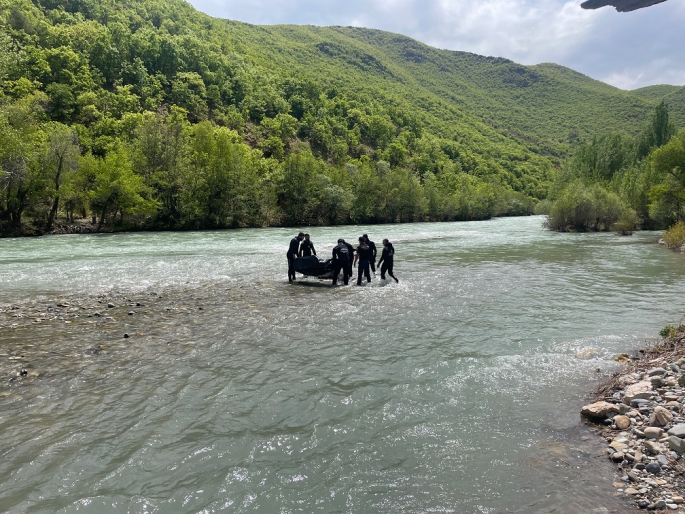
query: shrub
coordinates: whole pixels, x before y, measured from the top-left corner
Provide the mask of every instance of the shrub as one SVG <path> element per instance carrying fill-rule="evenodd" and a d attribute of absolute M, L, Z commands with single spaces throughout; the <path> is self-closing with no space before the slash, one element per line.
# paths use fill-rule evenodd
<path fill-rule="evenodd" d="M 663 238 L 669 248 L 680 249 L 685 243 L 685 222 L 680 221 L 665 232 Z"/>
<path fill-rule="evenodd" d="M 638 227 L 639 219 L 636 212 L 632 209 L 626 207 L 617 222 L 613 226 L 613 230 L 622 235 L 632 235 L 633 231 Z"/>
<path fill-rule="evenodd" d="M 549 215 L 554 202 L 548 199 L 539 201 L 534 208 L 534 214 L 539 215 Z"/>
<path fill-rule="evenodd" d="M 588 186 L 581 180 L 576 180 L 565 189 L 551 207 L 545 226 L 551 230 L 560 231 L 576 231 L 580 232 L 591 231 L 609 231 L 614 225 L 624 214 L 627 208 L 616 194 L 608 191 L 598 184 Z"/>

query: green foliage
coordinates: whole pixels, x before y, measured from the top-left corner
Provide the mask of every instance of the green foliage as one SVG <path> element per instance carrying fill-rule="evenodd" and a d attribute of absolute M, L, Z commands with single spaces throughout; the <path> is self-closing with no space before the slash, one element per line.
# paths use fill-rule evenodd
<path fill-rule="evenodd" d="M 626 203 L 642 217 L 651 212 L 673 212 L 670 193 L 653 188 L 663 183 L 661 157 L 630 181 L 631 155 L 665 142 L 674 131 L 663 105 L 637 143 L 632 139 L 662 96 L 677 102 L 678 89 L 625 93 L 555 65 L 525 67 L 507 60 L 438 50 L 394 34 L 357 28 L 261 27 L 209 18 L 181 0 L 138 0 L 131 2 L 4 0 L 0 6 L 0 230 L 15 231 L 25 218 L 49 230 L 60 213 L 70 219 L 92 217 L 100 228 L 215 228 L 289 224 L 323 224 L 485 219 L 494 216 L 531 214 L 537 201 L 557 192 L 577 178 L 613 184 L 628 191 Z M 577 153 L 568 173 L 557 179 L 559 163 L 573 145 L 595 134 L 601 126 L 622 130 L 621 134 L 597 137 Z"/>
<path fill-rule="evenodd" d="M 576 180 L 567 187 L 551 208 L 546 225 L 549 229 L 559 231 L 604 231 L 611 230 L 619 219 L 627 219 L 625 212 L 627 208 L 616 194 L 608 191 L 600 185 L 596 183 L 589 186 L 581 180 Z"/>
<path fill-rule="evenodd" d="M 611 230 L 613 225 L 609 221 L 613 215 L 592 222 L 592 217 L 597 211 L 600 191 L 607 194 L 605 199 L 607 212 L 619 213 L 612 228 L 622 234 L 628 234 L 641 225 L 647 228 L 665 227 L 685 218 L 685 129 L 677 134 L 670 120 L 667 106 L 662 102 L 657 105 L 651 121 L 637 137 L 629 138 L 611 133 L 593 138 L 591 142 L 581 145 L 567 162 L 551 189 L 553 202 L 551 206 L 543 205 L 549 214 L 548 227 L 555 230 Z"/>
<path fill-rule="evenodd" d="M 685 130 L 681 130 L 679 134 L 662 147 L 656 149 L 651 155 L 649 161 L 652 180 L 657 183 L 650 190 L 649 197 L 651 201 L 650 212 L 651 217 L 668 225 L 681 221 L 685 221 Z"/>
<path fill-rule="evenodd" d="M 633 209 L 625 208 L 618 220 L 614 223 L 613 228 L 619 235 L 631 235 L 639 227 L 640 221 L 637 214 Z"/>
<path fill-rule="evenodd" d="M 679 221 L 665 232 L 663 238 L 669 248 L 676 249 L 682 248 L 685 243 L 685 222 Z"/>
<path fill-rule="evenodd" d="M 674 327 L 669 325 L 669 326 L 664 327 L 659 333 L 660 336 L 665 339 L 669 339 L 675 336 L 678 330 Z"/>

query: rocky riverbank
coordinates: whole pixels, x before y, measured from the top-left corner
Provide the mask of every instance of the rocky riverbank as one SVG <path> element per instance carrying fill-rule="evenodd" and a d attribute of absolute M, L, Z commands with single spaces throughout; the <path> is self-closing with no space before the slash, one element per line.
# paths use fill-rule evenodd
<path fill-rule="evenodd" d="M 598 389 L 599 401 L 582 407 L 581 414 L 607 442 L 605 453 L 610 460 L 616 464 L 616 478 L 614 484 L 618 495 L 624 496 L 630 505 L 649 510 L 668 510 L 685 514 L 685 327 L 669 330 L 663 341 L 652 347 L 641 351 L 634 357 L 622 356 L 627 363 L 625 368 Z"/>

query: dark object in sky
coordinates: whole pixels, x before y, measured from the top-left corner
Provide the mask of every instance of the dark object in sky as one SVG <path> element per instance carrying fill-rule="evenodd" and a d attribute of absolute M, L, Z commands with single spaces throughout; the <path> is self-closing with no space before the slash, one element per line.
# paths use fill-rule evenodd
<path fill-rule="evenodd" d="M 651 6 L 665 1 L 667 0 L 588 0 L 581 4 L 581 7 L 585 9 L 596 9 L 610 5 L 615 7 L 618 12 L 627 12 Z"/>

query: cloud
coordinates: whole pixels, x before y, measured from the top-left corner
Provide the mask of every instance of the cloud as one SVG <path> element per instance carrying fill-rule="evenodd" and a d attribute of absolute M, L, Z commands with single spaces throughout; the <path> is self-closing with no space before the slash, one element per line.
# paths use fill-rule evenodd
<path fill-rule="evenodd" d="M 685 84 L 685 47 L 682 43 L 682 28 L 685 24 L 685 2 L 674 0 L 632 13 L 618 13 L 609 8 L 589 12 L 580 8 L 581 0 L 350 0 L 343 2 L 328 0 L 261 0 L 249 2 L 242 0 L 190 0 L 195 7 L 211 15 L 258 24 L 281 24 L 348 25 L 382 29 L 407 35 L 435 47 L 505 57 L 524 64 L 556 62 L 621 88 L 631 88 L 660 83 Z"/>

